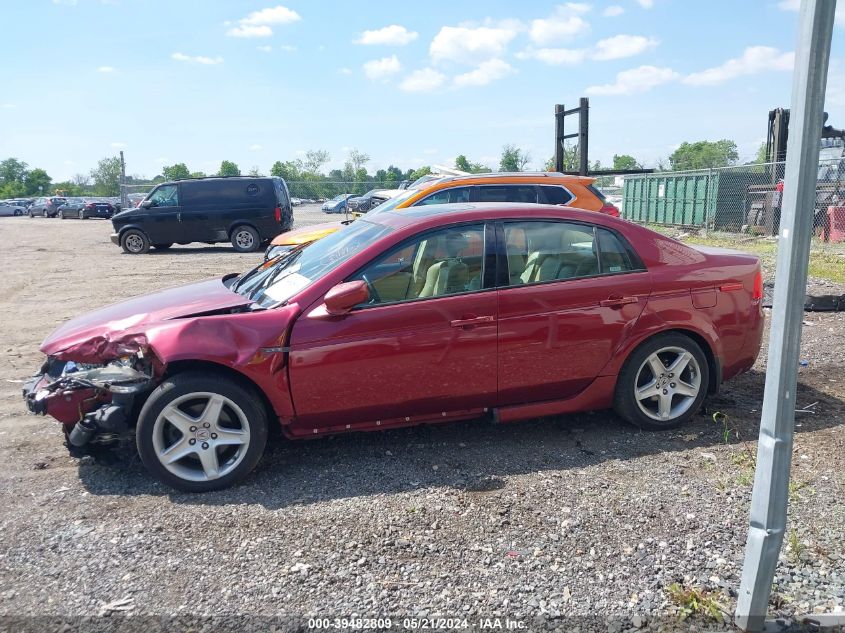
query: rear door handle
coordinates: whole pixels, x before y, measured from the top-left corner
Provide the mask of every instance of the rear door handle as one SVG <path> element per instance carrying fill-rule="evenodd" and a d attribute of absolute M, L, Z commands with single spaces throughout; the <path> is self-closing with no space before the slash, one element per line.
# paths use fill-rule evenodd
<path fill-rule="evenodd" d="M 476 317 L 468 317 L 463 319 L 453 320 L 450 323 L 452 327 L 470 327 L 481 324 L 495 322 L 495 317 L 491 315 L 486 316 Z"/>
<path fill-rule="evenodd" d="M 618 308 L 628 304 L 633 304 L 639 302 L 637 297 L 612 296 L 607 299 L 599 301 L 602 307 Z"/>

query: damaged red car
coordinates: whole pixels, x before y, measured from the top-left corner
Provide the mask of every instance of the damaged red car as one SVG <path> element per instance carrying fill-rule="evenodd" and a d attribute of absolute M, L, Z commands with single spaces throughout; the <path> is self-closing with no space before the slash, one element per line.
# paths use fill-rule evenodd
<path fill-rule="evenodd" d="M 505 423 L 584 410 L 613 408 L 623 418 L 645 429 L 662 430 L 688 421 L 721 383 L 752 367 L 760 347 L 763 327 L 761 271 L 757 257 L 736 252 L 691 247 L 637 225 L 608 216 L 554 206 L 473 204 L 429 206 L 362 219 L 319 241 L 300 245 L 246 273 L 167 290 L 110 306 L 64 323 L 41 344 L 47 361 L 23 391 L 29 410 L 58 419 L 72 448 L 133 433 L 143 465 L 158 479 L 181 490 L 202 491 L 226 487 L 247 475 L 261 459 L 271 423 L 291 439 L 466 419 Z"/>

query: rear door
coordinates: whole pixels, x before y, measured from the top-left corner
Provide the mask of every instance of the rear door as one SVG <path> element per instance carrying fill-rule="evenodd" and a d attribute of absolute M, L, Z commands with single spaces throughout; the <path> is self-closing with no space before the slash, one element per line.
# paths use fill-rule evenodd
<path fill-rule="evenodd" d="M 499 405 L 569 398 L 584 390 L 600 373 L 632 329 L 643 310 L 651 290 L 651 279 L 633 250 L 622 236 L 605 228 L 581 223 L 544 220 L 503 222 L 498 234 L 508 261 L 508 273 L 500 278 L 499 301 Z"/>

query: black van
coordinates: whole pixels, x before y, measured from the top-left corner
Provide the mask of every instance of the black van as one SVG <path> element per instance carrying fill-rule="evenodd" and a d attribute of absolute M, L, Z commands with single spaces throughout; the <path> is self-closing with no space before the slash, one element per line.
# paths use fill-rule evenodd
<path fill-rule="evenodd" d="M 133 254 L 148 253 L 150 246 L 164 250 L 175 243 L 184 244 L 192 242 L 216 243 L 230 241 L 237 252 L 255 251 L 265 242 L 292 227 L 293 218 L 289 192 L 284 180 L 277 177 L 211 177 L 162 183 L 152 190 L 136 208 L 127 209 L 112 217 L 114 232 L 111 236 L 112 242 L 122 247 L 125 252 Z"/>

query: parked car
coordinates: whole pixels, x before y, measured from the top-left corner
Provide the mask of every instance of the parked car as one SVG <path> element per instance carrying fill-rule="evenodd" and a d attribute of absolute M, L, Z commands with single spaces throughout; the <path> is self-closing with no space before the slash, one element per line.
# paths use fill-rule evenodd
<path fill-rule="evenodd" d="M 354 196 L 351 194 L 340 194 L 333 198 L 324 202 L 321 209 L 324 213 L 345 213 L 347 210 L 347 200 Z"/>
<path fill-rule="evenodd" d="M 129 208 L 136 208 L 146 197 L 149 193 L 130 193 L 126 196 L 129 204 Z"/>
<path fill-rule="evenodd" d="M 373 189 L 362 195 L 348 198 L 347 203 L 349 210 L 354 213 L 356 212 L 360 214 L 366 213 L 382 203 L 401 193 L 401 190 Z"/>
<path fill-rule="evenodd" d="M 154 188 L 137 208 L 122 211 L 111 218 L 114 230 L 110 240 L 132 254 L 147 253 L 152 246 L 158 249 L 167 249 L 175 243 L 184 244 L 195 242 L 214 243 L 230 241 L 237 252 L 254 251 L 281 231 L 289 230 L 294 221 L 286 183 L 283 179 L 274 177 L 212 177 L 163 183 Z"/>
<path fill-rule="evenodd" d="M 47 218 L 56 217 L 59 207 L 67 202 L 66 197 L 53 196 L 55 197 L 40 197 L 35 199 L 32 204 L 28 207 L 27 212 L 30 217 L 34 217 L 39 216 Z"/>
<path fill-rule="evenodd" d="M 293 238 L 284 240 L 284 244 L 275 245 L 272 243 L 265 251 L 265 261 L 278 257 L 287 253 L 294 249 L 311 242 L 319 240 L 337 231 L 339 226 L 341 227 L 353 221 L 351 219 L 339 222 L 331 222 L 312 225 L 283 234 L 282 235 L 294 234 Z"/>
<path fill-rule="evenodd" d="M 26 208 L 12 201 L 5 200 L 0 202 L 0 217 L 7 216 L 21 216 L 26 212 Z"/>
<path fill-rule="evenodd" d="M 270 424 L 279 424 L 285 437 L 296 439 L 476 418 L 505 422 L 611 407 L 624 419 L 649 431 L 671 428 L 689 421 L 719 384 L 751 368 L 760 349 L 763 325 L 761 264 L 755 256 L 726 250 L 695 248 L 619 218 L 557 206 L 464 204 L 422 207 L 410 212 L 384 212 L 349 224 L 339 231 L 239 276 L 229 275 L 118 303 L 64 323 L 41 343 L 46 363 L 23 391 L 28 408 L 61 421 L 70 446 L 79 447 L 99 436 L 134 432 L 140 458 L 151 474 L 176 489 L 199 492 L 230 486 L 250 472 L 262 457 Z"/>
<path fill-rule="evenodd" d="M 507 173 L 499 173 L 453 176 L 426 175 L 417 180 L 404 190 L 400 190 L 389 200 L 381 203 L 371 214 L 433 204 L 465 202 L 509 202 L 558 204 L 607 214 L 619 218 L 619 210 L 607 201 L 599 190 L 593 186 L 594 178 L 567 175 L 549 172 L 533 173 L 529 172 Z M 302 237 L 301 232 L 312 233 L 306 228 L 282 234 L 273 239 L 265 254 L 265 258 L 270 257 L 270 253 L 289 248 L 301 243 Z M 366 214 L 355 208 L 352 212 L 353 219 L 362 217 Z M 323 225 L 322 237 L 330 234 L 329 225 Z M 334 226 L 334 230 L 338 230 L 344 225 L 338 221 Z"/>
<path fill-rule="evenodd" d="M 58 208 L 57 215 L 60 219 L 72 218 L 85 219 L 96 217 L 107 219 L 111 218 L 115 212 L 114 206 L 106 200 L 99 198 L 68 198 L 66 203 Z"/>
<path fill-rule="evenodd" d="M 294 206 L 299 206 L 303 204 L 303 200 L 297 197 L 293 197 L 292 199 L 291 197 L 291 205 Z"/>

